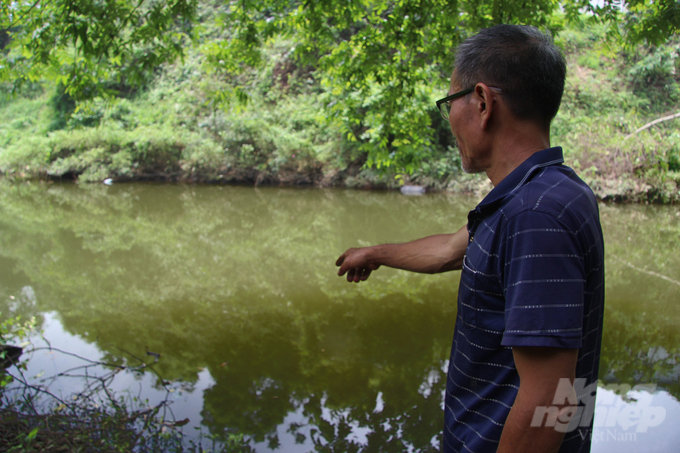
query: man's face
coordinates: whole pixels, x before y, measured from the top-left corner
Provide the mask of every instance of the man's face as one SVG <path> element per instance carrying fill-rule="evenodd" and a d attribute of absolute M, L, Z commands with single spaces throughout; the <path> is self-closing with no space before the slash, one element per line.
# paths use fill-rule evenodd
<path fill-rule="evenodd" d="M 472 127 L 473 119 L 473 104 L 469 95 L 450 101 L 449 122 L 452 133 L 456 139 L 461 157 L 463 170 L 467 173 L 478 173 L 485 170 L 480 164 L 474 151 L 474 131 Z M 449 95 L 470 87 L 462 87 L 458 81 L 455 69 L 451 77 Z"/>

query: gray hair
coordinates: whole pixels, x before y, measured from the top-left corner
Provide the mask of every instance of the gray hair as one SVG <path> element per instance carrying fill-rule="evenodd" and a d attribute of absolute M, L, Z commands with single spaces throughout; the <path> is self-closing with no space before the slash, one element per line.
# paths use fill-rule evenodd
<path fill-rule="evenodd" d="M 457 48 L 455 64 L 457 80 L 462 89 L 474 87 L 479 82 L 502 89 L 503 96 L 513 114 L 519 118 L 535 120 L 547 127 L 559 110 L 566 76 L 566 60 L 559 48 L 554 44 L 550 36 L 543 33 L 534 27 L 518 25 L 497 25 L 483 30 L 466 40 Z"/>

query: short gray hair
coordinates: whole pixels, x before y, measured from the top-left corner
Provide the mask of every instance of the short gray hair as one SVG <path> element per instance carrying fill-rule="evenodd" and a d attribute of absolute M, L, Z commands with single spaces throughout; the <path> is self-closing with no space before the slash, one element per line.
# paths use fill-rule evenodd
<path fill-rule="evenodd" d="M 566 76 L 566 61 L 564 55 L 548 35 L 531 26 L 513 25 L 497 25 L 483 30 L 466 40 L 457 48 L 455 64 L 457 80 L 462 89 L 474 87 L 479 82 L 501 88 L 504 98 L 513 114 L 519 118 L 536 120 L 547 127 L 559 110 Z"/>

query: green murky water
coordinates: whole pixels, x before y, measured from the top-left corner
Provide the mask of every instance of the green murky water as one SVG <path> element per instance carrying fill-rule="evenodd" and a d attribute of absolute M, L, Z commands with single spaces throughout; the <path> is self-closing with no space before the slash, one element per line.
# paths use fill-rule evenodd
<path fill-rule="evenodd" d="M 348 247 L 406 240 L 459 229 L 478 199 L 445 195 L 406 197 L 396 193 L 333 190 L 128 184 L 108 186 L 0 183 L 0 310 L 3 316 L 35 316 L 53 345 L 92 358 L 127 364 L 134 356 L 152 362 L 146 351 L 161 353 L 160 359 L 145 372 L 116 384 L 121 392 L 128 388 L 151 400 L 159 398 L 160 380 L 174 381 L 175 416 L 219 438 L 242 432 L 257 451 L 295 452 L 360 450 L 365 451 L 436 451 L 443 418 L 441 402 L 454 321 L 458 274 L 428 276 L 381 268 L 364 284 L 349 284 L 336 275 L 335 258 Z M 607 250 L 606 326 L 601 365 L 602 384 L 597 413 L 611 415 L 601 420 L 593 442 L 593 452 L 678 451 L 680 411 L 680 208 L 672 206 L 602 205 L 601 210 Z M 27 374 L 56 373 L 74 359 L 42 352 L 34 354 Z M 663 408 L 663 417 L 642 433 L 639 423 L 645 407 Z M 613 392 L 613 384 L 648 384 L 644 391 Z M 67 394 L 69 383 L 52 384 Z"/>

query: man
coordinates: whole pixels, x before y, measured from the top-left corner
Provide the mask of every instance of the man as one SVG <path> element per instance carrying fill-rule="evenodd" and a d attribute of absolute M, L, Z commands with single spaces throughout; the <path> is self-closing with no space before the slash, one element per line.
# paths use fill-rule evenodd
<path fill-rule="evenodd" d="M 432 236 L 402 244 L 387 244 L 348 250 L 338 258 L 339 275 L 347 274 L 348 282 L 365 281 L 380 265 L 429 274 L 462 269 L 458 298 L 458 309 L 445 398 L 445 424 L 442 449 L 447 452 L 588 452 L 590 447 L 593 395 L 584 394 L 596 387 L 601 340 L 604 293 L 603 242 L 596 200 L 592 192 L 563 161 L 561 148 L 550 148 L 550 123 L 559 109 L 566 75 L 566 61 L 551 39 L 532 27 L 500 25 L 482 31 L 459 45 L 448 96 L 437 102 L 458 143 L 465 172 L 485 172 L 495 187 L 468 216 L 468 224 L 455 233 Z M 588 413 L 581 404 L 590 397 Z"/>

